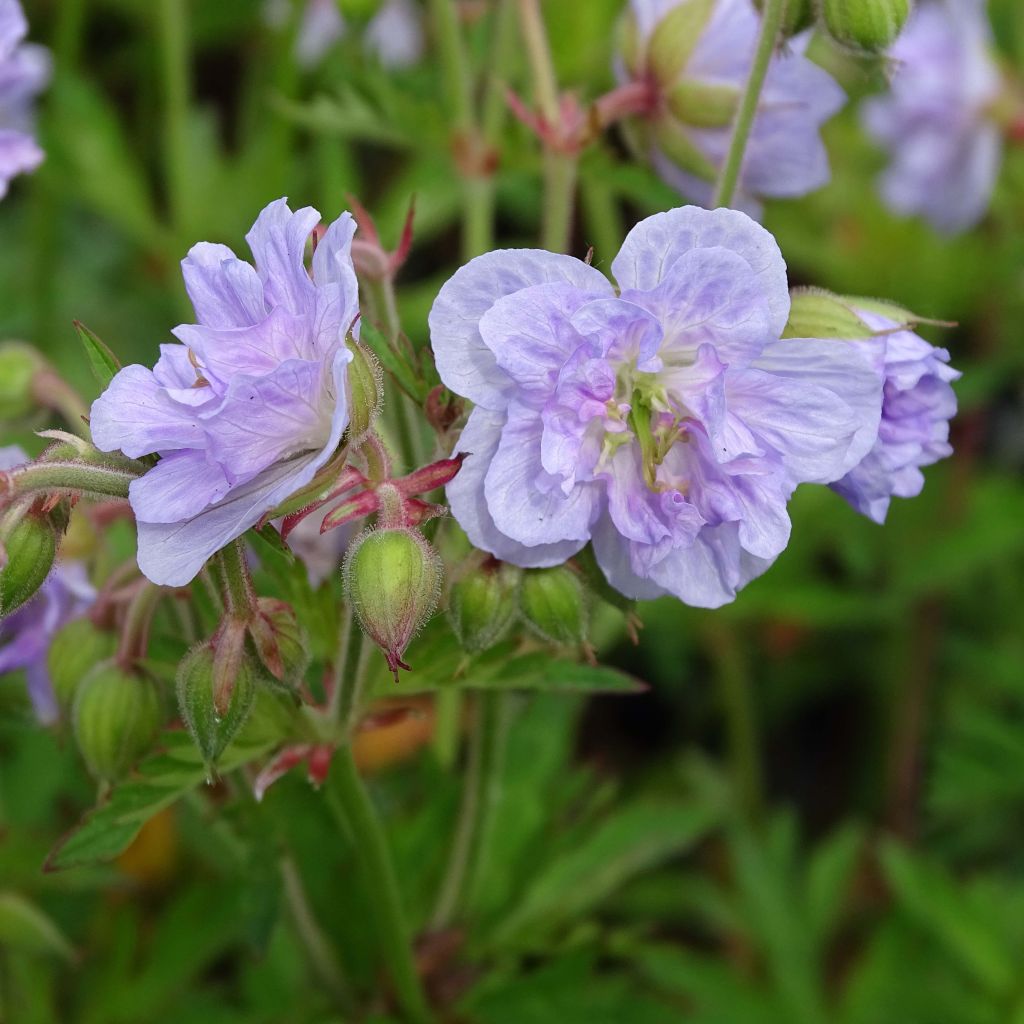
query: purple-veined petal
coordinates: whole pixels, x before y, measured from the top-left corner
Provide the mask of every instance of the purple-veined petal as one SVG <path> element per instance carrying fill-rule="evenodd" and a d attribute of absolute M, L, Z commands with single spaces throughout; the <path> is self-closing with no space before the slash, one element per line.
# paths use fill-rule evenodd
<path fill-rule="evenodd" d="M 613 289 L 601 273 L 577 259 L 540 250 L 496 250 L 478 257 L 459 269 L 442 288 L 429 314 L 431 342 L 438 371 L 447 387 L 477 404 L 496 411 L 505 408 L 508 378 L 481 337 L 479 327 L 481 317 L 501 298 L 531 286 L 563 281 L 595 296 L 613 294 Z"/>
<path fill-rule="evenodd" d="M 306 246 L 312 232 L 320 220 L 319 212 L 309 206 L 293 213 L 288 206 L 287 199 L 282 198 L 271 203 L 262 211 L 246 238 L 255 259 L 256 269 L 263 284 L 265 299 L 269 307 L 282 306 L 295 316 L 307 316 L 313 311 L 315 300 L 315 287 L 304 264 Z"/>
<path fill-rule="evenodd" d="M 622 297 L 650 311 L 656 317 L 664 332 L 660 355 L 666 364 L 693 360 L 702 345 L 711 344 L 719 358 L 728 365 L 745 366 L 758 356 L 766 343 L 778 335 L 772 334 L 771 315 L 761 276 L 757 275 L 743 257 L 725 247 L 712 247 L 687 251 L 680 255 L 663 274 L 659 284 L 648 290 L 626 290 Z"/>
<path fill-rule="evenodd" d="M 538 412 L 514 401 L 510 406 L 507 419 L 485 479 L 484 494 L 494 523 L 503 534 L 524 545 L 556 544 L 565 541 L 586 543 L 596 511 L 598 492 L 595 485 L 579 485 L 566 496 L 558 485 L 560 481 L 546 473 L 541 464 L 542 417 Z"/>
<path fill-rule="evenodd" d="M 472 411 L 455 451 L 469 453 L 459 473 L 446 487 L 446 495 L 453 515 L 474 545 L 500 559 L 525 568 L 548 567 L 561 564 L 584 547 L 585 540 L 527 546 L 512 540 L 498 529 L 491 516 L 485 495 L 485 480 L 487 472 L 498 446 L 505 423 L 505 415 L 478 407 Z"/>
<path fill-rule="evenodd" d="M 719 248 L 731 250 L 744 260 L 759 279 L 768 311 L 768 328 L 773 337 L 780 336 L 788 319 L 790 304 L 785 263 L 774 237 L 746 215 L 734 210 L 721 209 L 710 211 L 690 206 L 657 214 L 640 222 L 631 230 L 612 264 L 612 273 L 623 290 L 649 291 L 657 287 L 681 257 L 692 250 Z"/>
<path fill-rule="evenodd" d="M 528 287 L 500 299 L 484 313 L 479 322 L 480 336 L 491 351 L 499 367 L 511 378 L 519 392 L 540 401 L 546 399 L 554 389 L 560 368 L 584 341 L 573 326 L 570 317 L 587 299 L 586 295 L 568 283 L 559 282 Z"/>
<path fill-rule="evenodd" d="M 159 451 L 202 447 L 205 442 L 205 431 L 197 410 L 174 401 L 157 381 L 150 369 L 137 365 L 129 365 L 117 373 L 106 390 L 91 406 L 90 425 L 93 442 L 102 451 L 120 450 L 130 457 L 137 457 Z"/>
<path fill-rule="evenodd" d="M 209 460 L 205 452 L 196 450 L 183 450 L 165 454 L 156 465 L 130 484 L 129 495 L 131 506 L 138 520 L 153 523 L 173 523 L 197 514 L 210 505 L 220 501 L 228 492 L 231 486 L 220 466 Z"/>
<path fill-rule="evenodd" d="M 219 244 L 202 242 L 193 246 L 181 264 L 186 289 L 199 322 L 207 327 L 226 329 L 252 326 L 264 320 L 267 314 L 263 286 L 254 268 L 238 258 L 229 247 Z"/>

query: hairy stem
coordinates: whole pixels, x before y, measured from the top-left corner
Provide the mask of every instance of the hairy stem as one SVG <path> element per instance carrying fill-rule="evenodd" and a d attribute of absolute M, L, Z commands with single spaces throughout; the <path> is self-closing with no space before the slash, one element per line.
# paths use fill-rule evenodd
<path fill-rule="evenodd" d="M 126 459 L 112 459 L 111 465 L 93 465 L 76 462 L 34 462 L 7 472 L 0 472 L 0 506 L 12 498 L 33 493 L 64 492 L 80 493 L 92 497 L 128 498 L 130 482 L 143 475 L 145 467 Z"/>
<path fill-rule="evenodd" d="M 372 923 L 377 932 L 381 958 L 393 982 L 396 998 L 404 1014 L 415 1024 L 428 1024 L 432 1018 L 416 965 L 396 873 L 382 824 L 357 770 L 350 746 L 344 745 L 335 754 L 326 792 L 328 805 L 338 821 L 350 834 L 354 853 L 367 896 L 373 903 Z"/>
<path fill-rule="evenodd" d="M 712 203 L 712 208 L 729 206 L 733 200 L 739 178 L 746 146 L 756 113 L 761 92 L 780 31 L 785 11 L 787 0 L 764 0 L 761 26 L 751 70 L 738 106 L 727 155 L 720 172 Z"/>
<path fill-rule="evenodd" d="M 225 604 L 231 614 L 248 622 L 255 610 L 256 598 L 245 557 L 244 542 L 239 539 L 230 543 L 215 556 L 219 566 L 224 586 Z"/>
<path fill-rule="evenodd" d="M 148 647 L 151 623 L 157 607 L 165 592 L 163 588 L 143 581 L 129 603 L 121 633 L 116 659 L 118 666 L 126 671 L 132 671 L 136 661 L 145 657 Z"/>

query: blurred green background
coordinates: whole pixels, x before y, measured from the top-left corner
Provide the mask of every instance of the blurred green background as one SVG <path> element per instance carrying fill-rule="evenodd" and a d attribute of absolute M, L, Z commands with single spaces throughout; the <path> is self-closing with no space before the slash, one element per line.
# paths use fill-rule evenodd
<path fill-rule="evenodd" d="M 802 489 L 793 503 L 793 542 L 774 568 L 725 609 L 709 615 L 668 600 L 643 607 L 640 646 L 628 644 L 615 617 L 601 617 L 602 656 L 650 683 L 645 695 L 579 700 L 551 695 L 522 702 L 509 736 L 506 776 L 487 870 L 474 897 L 479 919 L 458 957 L 439 949 L 432 984 L 458 1020 L 503 1024 L 689 1021 L 723 1024 L 1024 1024 L 1024 153 L 1009 148 L 990 214 L 974 232 L 951 239 L 885 213 L 873 187 L 882 159 L 858 129 L 857 98 L 885 86 L 885 67 L 816 47 L 851 96 L 849 107 L 826 128 L 834 181 L 807 200 L 772 205 L 765 216 L 788 261 L 792 283 L 884 298 L 958 326 L 928 331 L 962 372 L 952 460 L 928 470 L 923 496 L 894 503 L 884 529 L 859 517 L 827 489 Z M 82 319 L 124 359 L 149 363 L 174 324 L 190 319 L 177 263 L 195 240 L 223 241 L 238 249 L 258 210 L 281 194 L 333 217 L 353 193 L 373 215 L 385 242 L 396 240 L 411 197 L 416 196 L 416 244 L 398 282 L 403 329 L 416 344 L 426 343 L 426 313 L 439 287 L 458 265 L 460 200 L 435 53 L 402 72 L 385 72 L 360 48 L 358 26 L 374 4 L 352 4 L 353 31 L 313 70 L 296 66 L 290 29 L 269 29 L 258 0 L 27 0 L 33 39 L 53 47 L 57 69 L 39 118 L 47 162 L 0 206 L 0 336 L 36 343 L 87 396 L 96 392 L 70 322 Z M 262 805 L 226 800 L 216 821 L 198 798 L 153 821 L 126 861 L 43 876 L 45 854 L 94 796 L 69 746 L 30 724 L 10 679 L 0 689 L 0 1019 L 15 1024 L 194 1024 L 349 1021 L 297 942 L 277 867 L 280 821 L 289 821 L 291 850 L 356 991 L 374 990 L 359 895 L 351 885 L 351 848 L 337 841 L 317 795 L 298 777 L 281 782 Z M 375 778 L 415 917 L 425 921 L 453 824 L 459 784 L 424 751 L 399 760 L 384 752 Z M 681 202 L 612 135 L 584 155 L 573 250 L 604 269 L 633 222 Z M 560 84 L 592 99 L 610 84 L 614 27 L 622 1 L 546 2 Z M 501 245 L 536 245 L 542 174 L 535 140 L 510 119 L 502 137 L 497 233 Z M 1017 0 L 997 0 L 990 9 L 1003 61 L 1024 75 L 1024 11 Z M 487 64 L 487 3 L 466 4 L 468 37 L 478 68 Z M 262 836 L 255 848 L 240 847 L 235 828 Z"/>

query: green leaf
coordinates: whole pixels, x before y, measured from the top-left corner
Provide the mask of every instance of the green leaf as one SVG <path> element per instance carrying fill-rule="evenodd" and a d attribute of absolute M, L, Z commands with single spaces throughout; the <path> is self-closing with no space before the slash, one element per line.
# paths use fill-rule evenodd
<path fill-rule="evenodd" d="M 37 907 L 17 892 L 0 892 L 0 946 L 21 952 L 52 954 L 69 961 L 74 958 L 74 950 L 55 923 Z"/>
<path fill-rule="evenodd" d="M 901 904 L 918 923 L 937 939 L 973 978 L 989 993 L 1000 998 L 1009 993 L 1019 980 L 1019 966 L 1009 952 L 991 917 L 973 903 L 968 892 L 961 890 L 945 871 L 894 842 L 888 842 L 880 850 L 883 870 Z"/>
<path fill-rule="evenodd" d="M 817 941 L 823 943 L 828 940 L 837 925 L 848 896 L 851 880 L 863 847 L 864 838 L 862 829 L 855 824 L 848 824 L 837 831 L 817 847 L 809 861 L 807 873 L 807 904 L 810 928 Z"/>
<path fill-rule="evenodd" d="M 360 341 L 368 345 L 380 362 L 383 368 L 409 397 L 420 405 L 427 397 L 427 386 L 409 366 L 405 359 L 398 355 L 381 332 L 372 324 L 365 320 L 360 322 Z"/>
<path fill-rule="evenodd" d="M 500 945 L 512 945 L 536 939 L 539 933 L 583 916 L 631 878 L 691 848 L 717 824 L 718 816 L 714 811 L 699 805 L 655 799 L 644 799 L 622 807 L 566 852 L 538 868 L 538 872 L 518 904 L 498 926 L 493 940 Z"/>
<path fill-rule="evenodd" d="M 92 372 L 101 388 L 105 390 L 122 365 L 108 346 L 90 329 L 76 319 L 74 327 L 85 349 Z"/>
<path fill-rule="evenodd" d="M 44 871 L 56 871 L 113 860 L 128 847 L 148 820 L 208 780 L 199 752 L 184 733 L 169 733 L 164 736 L 165 750 L 143 761 L 135 775 L 116 787 L 105 802 L 86 814 L 78 826 L 60 840 L 46 859 Z M 220 767 L 225 774 L 263 754 L 267 746 L 242 748 L 232 746 L 222 755 Z"/>

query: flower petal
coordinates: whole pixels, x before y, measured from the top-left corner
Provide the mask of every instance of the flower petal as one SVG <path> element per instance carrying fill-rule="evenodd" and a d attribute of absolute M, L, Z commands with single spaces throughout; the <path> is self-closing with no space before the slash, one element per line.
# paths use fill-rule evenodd
<path fill-rule="evenodd" d="M 577 259 L 540 250 L 498 250 L 478 257 L 461 268 L 443 286 L 429 314 L 431 340 L 438 372 L 448 388 L 477 404 L 496 411 L 505 408 L 508 378 L 481 337 L 479 323 L 484 314 L 500 299 L 530 286 L 555 282 L 564 282 L 586 291 L 592 296 L 612 294 L 612 287 L 602 274 Z"/>
<path fill-rule="evenodd" d="M 223 498 L 228 492 L 231 486 L 220 466 L 209 460 L 204 452 L 195 450 L 184 450 L 165 454 L 156 465 L 130 484 L 129 497 L 132 509 L 138 521 L 154 523 L 173 523 L 195 515 Z"/>
<path fill-rule="evenodd" d="M 546 567 L 561 564 L 580 550 L 586 542 L 575 541 L 527 546 L 514 541 L 499 530 L 492 519 L 485 496 L 485 479 L 500 440 L 505 421 L 505 415 L 478 407 L 472 411 L 455 451 L 469 453 L 458 474 L 446 487 L 447 499 L 453 515 L 474 545 L 500 559 L 525 568 Z"/>
<path fill-rule="evenodd" d="M 263 284 L 266 302 L 270 307 L 281 306 L 296 316 L 303 316 L 312 312 L 315 304 L 315 287 L 305 267 L 305 248 L 312 232 L 320 220 L 320 213 L 309 206 L 292 213 L 285 197 L 271 203 L 262 211 L 246 238 L 255 258 L 257 272 Z"/>
<path fill-rule="evenodd" d="M 90 425 L 93 442 L 102 451 L 120 450 L 131 457 L 184 448 L 201 448 L 205 442 L 205 431 L 197 410 L 175 401 L 159 383 L 149 369 L 138 365 L 129 365 L 117 373 L 106 390 L 91 406 Z"/>
<path fill-rule="evenodd" d="M 612 272 L 622 289 L 652 290 L 663 280 L 679 258 L 690 251 L 714 247 L 728 249 L 740 256 L 758 277 L 769 314 L 768 327 L 774 338 L 780 336 L 788 319 L 790 303 L 785 263 L 774 237 L 749 217 L 735 210 L 719 209 L 710 211 L 691 206 L 653 215 L 640 222 L 631 230 L 612 264 Z"/>
<path fill-rule="evenodd" d="M 181 264 L 185 286 L 200 324 L 213 328 L 237 328 L 255 325 L 267 316 L 263 286 L 255 269 L 249 264 L 241 260 L 225 245 L 202 242 L 193 246 Z"/>

